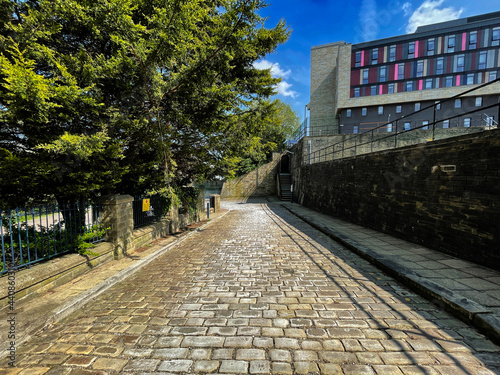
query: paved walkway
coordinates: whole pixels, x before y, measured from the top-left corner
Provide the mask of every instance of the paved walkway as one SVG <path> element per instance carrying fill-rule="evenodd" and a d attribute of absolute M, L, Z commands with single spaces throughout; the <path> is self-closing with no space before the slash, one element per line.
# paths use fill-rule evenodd
<path fill-rule="evenodd" d="M 230 203 L 231 211 L 222 218 L 186 239 L 135 273 L 106 291 L 75 313 L 41 333 L 16 351 L 16 368 L 4 367 L 0 374 L 87 374 L 136 373 L 309 374 L 500 374 L 500 349 L 477 331 L 409 290 L 365 260 L 302 221 L 278 204 L 268 204 L 263 201 L 251 201 L 245 204 Z M 6 366 L 7 360 L 1 360 L 0 367 Z"/>

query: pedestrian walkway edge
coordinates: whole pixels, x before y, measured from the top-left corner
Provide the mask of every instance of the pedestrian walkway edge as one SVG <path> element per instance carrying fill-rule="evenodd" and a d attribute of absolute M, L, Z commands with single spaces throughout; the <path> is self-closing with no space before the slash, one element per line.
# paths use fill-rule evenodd
<path fill-rule="evenodd" d="M 397 279 L 415 291 L 435 304 L 476 328 L 495 342 L 500 345 L 500 316 L 489 309 L 443 286 L 419 276 L 412 271 L 389 259 L 379 255 L 365 246 L 359 243 L 354 239 L 337 232 L 334 229 L 321 226 L 312 219 L 298 212 L 288 204 L 280 204 L 287 210 L 302 220 L 373 264 L 379 268 Z"/>
<path fill-rule="evenodd" d="M 113 286 L 135 273 L 148 264 L 195 234 L 198 233 L 219 219 L 225 216 L 230 210 L 216 217 L 192 231 L 189 232 L 179 237 L 174 241 L 141 259 L 91 288 L 83 292 L 62 305 L 50 314 L 48 318 L 44 319 L 42 324 L 32 328 L 30 332 L 26 332 L 22 335 L 16 336 L 16 346 L 18 347 L 30 340 L 32 336 L 37 334 L 38 332 L 46 330 L 61 320 L 65 318 Z M 4 358 L 9 355 L 9 349 L 0 351 L 0 359 Z"/>

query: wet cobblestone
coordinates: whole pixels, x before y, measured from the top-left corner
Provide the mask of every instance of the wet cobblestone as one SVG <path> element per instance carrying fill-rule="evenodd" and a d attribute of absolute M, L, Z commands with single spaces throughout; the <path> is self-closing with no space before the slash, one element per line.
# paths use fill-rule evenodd
<path fill-rule="evenodd" d="M 106 292 L 52 328 L 39 334 L 18 350 L 15 368 L 7 367 L 7 360 L 2 360 L 0 374 L 145 374 L 149 373 L 294 374 L 492 374 L 499 372 L 500 349 L 481 334 L 406 288 L 364 260 L 301 221 L 280 206 L 256 200 L 245 204 L 230 203 L 231 212 Z"/>

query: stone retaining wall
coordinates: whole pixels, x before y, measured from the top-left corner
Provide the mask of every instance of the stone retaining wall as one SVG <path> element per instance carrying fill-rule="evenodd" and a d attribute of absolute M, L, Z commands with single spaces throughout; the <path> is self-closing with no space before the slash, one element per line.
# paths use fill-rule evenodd
<path fill-rule="evenodd" d="M 302 157 L 306 144 L 301 142 L 295 146 L 294 169 L 294 201 L 313 209 L 431 248 L 496 269 L 500 268 L 500 129 L 488 131 L 411 146 L 309 165 L 304 164 Z"/>

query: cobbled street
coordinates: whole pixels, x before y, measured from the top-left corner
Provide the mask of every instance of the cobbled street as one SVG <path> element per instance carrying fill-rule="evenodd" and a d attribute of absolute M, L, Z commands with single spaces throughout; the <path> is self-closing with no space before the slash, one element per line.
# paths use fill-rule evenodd
<path fill-rule="evenodd" d="M 17 357 L 18 367 L 4 370 L 5 374 L 92 374 L 126 373 L 320 374 L 475 374 L 495 374 L 500 363 L 498 347 L 476 331 L 412 292 L 367 262 L 303 222 L 278 204 L 256 199 L 247 203 L 223 202 L 231 211 L 97 298 L 80 310 L 18 349 Z"/>

